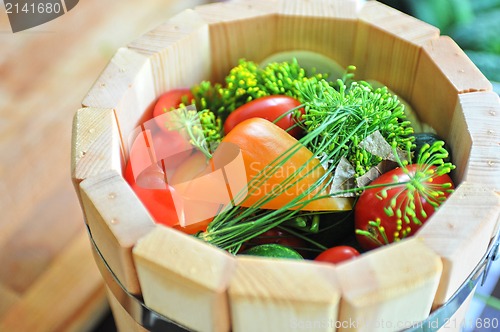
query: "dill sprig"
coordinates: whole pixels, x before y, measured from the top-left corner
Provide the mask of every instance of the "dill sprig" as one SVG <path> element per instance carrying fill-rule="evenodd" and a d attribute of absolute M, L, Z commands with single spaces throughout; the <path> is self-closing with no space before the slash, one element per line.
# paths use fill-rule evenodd
<path fill-rule="evenodd" d="M 328 122 L 329 126 L 306 147 L 312 150 L 323 149 L 322 145 L 325 139 L 331 141 L 331 145 L 327 147 L 327 151 L 337 150 L 337 153 L 330 153 L 330 161 L 336 165 L 343 155 L 354 167 L 358 178 L 382 161 L 382 157 L 373 155 L 359 145 L 367 137 L 377 131 L 391 144 L 395 142 L 398 148 L 404 149 L 415 140 L 412 135 L 413 131 L 409 121 L 405 121 L 404 106 L 395 95 L 391 94 L 386 87 L 373 89 L 371 85 L 362 81 L 352 82 L 348 87 L 343 80 L 337 80 L 338 90 L 324 80 L 317 81 L 312 80 L 302 83 L 301 101 L 305 104 L 306 108 L 302 123 L 305 130 L 309 132 L 324 122 Z"/>
<path fill-rule="evenodd" d="M 195 98 L 197 109 L 209 109 L 223 120 L 233 111 L 244 104 L 264 96 L 280 94 L 290 96 L 300 100 L 300 89 L 296 86 L 311 79 L 321 79 L 326 78 L 326 74 L 317 74 L 309 76 L 306 72 L 298 63 L 295 58 L 290 62 L 276 62 L 267 64 L 264 68 L 260 68 L 256 62 L 240 59 L 238 65 L 232 68 L 224 80 L 225 84 L 204 81 L 192 88 L 192 92 Z"/>
<path fill-rule="evenodd" d="M 182 134 L 189 139 L 189 143 L 201 152 L 208 158 L 212 158 L 212 152 L 216 149 L 222 138 L 222 123 L 220 119 L 214 115 L 214 113 L 207 109 L 198 112 L 192 105 L 187 107 L 181 104 L 179 108 L 170 112 L 169 113 L 169 121 L 166 122 L 167 129 L 176 131 Z"/>

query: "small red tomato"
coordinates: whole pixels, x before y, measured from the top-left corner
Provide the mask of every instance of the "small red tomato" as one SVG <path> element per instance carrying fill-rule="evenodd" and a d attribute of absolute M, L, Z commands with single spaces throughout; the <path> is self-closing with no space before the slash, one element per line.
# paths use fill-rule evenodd
<path fill-rule="evenodd" d="M 355 258 L 361 254 L 354 248 L 350 246 L 335 246 L 324 251 L 315 258 L 315 261 L 327 262 L 336 264 L 345 261 Z"/>
<path fill-rule="evenodd" d="M 414 234 L 433 213 L 436 209 L 450 194 L 453 188 L 453 182 L 447 174 L 439 175 L 435 173 L 435 166 L 412 164 L 404 168 L 399 167 L 383 174 L 369 184 L 372 186 L 381 186 L 374 188 L 366 189 L 360 196 L 354 208 L 356 235 L 357 240 L 361 247 L 368 250 L 399 240 Z"/>
<path fill-rule="evenodd" d="M 193 96 L 190 90 L 191 89 L 183 88 L 171 90 L 161 95 L 155 105 L 153 111 L 153 116 L 159 128 L 163 130 L 167 129 L 160 116 L 161 115 L 179 107 L 179 105 L 185 101 L 189 103 L 193 100 Z"/>
<path fill-rule="evenodd" d="M 157 160 L 164 160 L 166 169 L 174 169 L 182 163 L 191 155 L 194 150 L 193 146 L 178 132 L 173 130 L 171 131 L 166 131 L 158 130 L 152 134 L 153 147 L 156 155 Z"/>
<path fill-rule="evenodd" d="M 272 122 L 281 117 L 283 117 L 275 123 L 280 127 L 285 130 L 291 135 L 297 138 L 302 134 L 302 129 L 298 126 L 295 118 L 290 110 L 294 109 L 301 105 L 299 101 L 291 97 L 283 95 L 272 95 L 259 98 L 251 101 L 239 107 L 229 115 L 224 124 L 224 133 L 227 134 L 239 123 L 251 118 L 263 118 Z"/>

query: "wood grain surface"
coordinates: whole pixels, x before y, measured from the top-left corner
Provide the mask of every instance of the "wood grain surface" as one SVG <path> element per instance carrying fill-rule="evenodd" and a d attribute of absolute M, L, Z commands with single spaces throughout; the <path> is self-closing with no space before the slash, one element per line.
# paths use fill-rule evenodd
<path fill-rule="evenodd" d="M 44 331 L 89 330 L 107 309 L 104 285 L 93 260 L 81 210 L 70 177 L 70 152 L 72 119 L 87 92 L 118 48 L 130 42 L 181 10 L 208 1 L 192 0 L 152 0 L 147 2 L 110 0 L 106 1 L 86 0 L 80 2 L 74 9 L 53 21 L 19 33 L 12 34 L 2 1 L 0 5 L 0 314 L 0 331 Z"/>

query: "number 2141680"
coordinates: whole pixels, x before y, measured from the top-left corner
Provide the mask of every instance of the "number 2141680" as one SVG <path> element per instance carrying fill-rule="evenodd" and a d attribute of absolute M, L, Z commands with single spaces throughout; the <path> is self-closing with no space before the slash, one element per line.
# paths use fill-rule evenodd
<path fill-rule="evenodd" d="M 461 329 L 465 328 L 470 329 L 497 329 L 500 325 L 499 318 L 490 318 L 486 317 L 480 318 L 482 317 L 474 319 L 470 319 L 459 321 L 453 318 L 446 320 L 442 328 L 456 328 L 460 327 Z"/>
<path fill-rule="evenodd" d="M 45 14 L 60 13 L 62 10 L 60 3 L 39 3 L 37 4 L 33 3 L 29 4 L 25 3 L 21 5 L 18 3 L 5 2 L 6 14 L 17 14 L 24 13 L 29 14 L 27 13 L 34 14 Z"/>

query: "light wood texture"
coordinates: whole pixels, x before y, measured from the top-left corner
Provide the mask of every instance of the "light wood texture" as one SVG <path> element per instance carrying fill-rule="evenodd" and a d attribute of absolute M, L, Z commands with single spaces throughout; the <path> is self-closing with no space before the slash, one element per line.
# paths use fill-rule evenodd
<path fill-rule="evenodd" d="M 442 264 L 440 258 L 419 239 L 411 238 L 365 254 L 362 258 L 337 266 L 337 273 L 342 292 L 342 296 L 339 317 L 339 322 L 353 322 L 352 326 L 346 323 L 346 328 L 341 328 L 340 331 L 394 331 L 407 322 L 418 322 L 426 318 L 429 314 L 442 271 Z"/>
<path fill-rule="evenodd" d="M 353 64 L 357 66 L 357 77 L 365 79 L 374 79 L 388 86 L 404 99 L 408 100 L 415 84 L 415 74 L 420 54 L 421 45 L 431 40 L 437 39 L 439 35 L 439 29 L 400 12 L 392 8 L 375 1 L 368 1 L 359 12 L 359 23 L 357 29 L 355 41 L 355 51 Z"/>
<path fill-rule="evenodd" d="M 169 19 L 163 24 L 130 43 L 128 47 L 142 54 L 148 55 L 151 62 L 152 80 L 146 77 L 142 79 L 148 83 L 153 83 L 153 90 L 156 97 L 173 88 L 187 88 L 202 81 L 210 78 L 211 64 L 211 59 L 209 55 L 209 39 L 208 26 L 203 18 L 195 11 L 188 9 Z"/>
<path fill-rule="evenodd" d="M 336 59 L 343 67 L 352 63 L 353 49 L 352 41 L 355 37 L 356 23 L 356 12 L 359 2 L 355 1 L 317 1 L 307 2 L 294 0 L 290 1 L 252 1 L 244 0 L 240 1 L 218 3 L 199 7 L 195 10 L 210 24 L 210 44 L 212 63 L 212 80 L 221 81 L 227 74 L 229 69 L 237 64 L 240 58 L 250 59 L 257 62 L 274 53 L 291 50 L 303 50 L 314 51 Z"/>
<path fill-rule="evenodd" d="M 146 110 L 149 108 L 155 97 L 151 74 L 150 63 L 149 59 L 145 56 L 127 48 L 120 48 L 95 83 L 82 102 L 85 107 L 113 109 L 115 111 L 118 125 L 122 141 L 122 147 L 127 148 L 129 136 L 138 125 Z M 124 149 L 125 158 L 128 158 L 127 149 Z"/>
<path fill-rule="evenodd" d="M 238 64 L 238 60 L 243 57 L 257 61 L 262 60 L 261 54 L 272 52 L 273 46 L 269 39 L 275 35 L 274 22 L 270 16 L 262 16 L 263 12 L 248 6 L 240 5 L 230 2 L 223 2 L 197 7 L 196 11 L 204 21 L 210 23 L 209 34 L 209 38 L 210 42 L 207 55 L 210 60 L 210 79 L 216 81 L 221 82 L 231 68 Z M 248 33 L 249 26 L 258 33 Z"/>
<path fill-rule="evenodd" d="M 416 236 L 422 239 L 427 246 L 435 251 L 441 258 L 443 262 L 443 273 L 433 306 L 438 307 L 448 300 L 471 273 L 485 253 L 493 234 L 500 211 L 500 196 L 494 193 L 491 187 L 479 184 L 465 182 L 460 185 L 453 194 L 447 199 L 445 207 L 436 211 L 432 218 L 420 229 Z"/>
<path fill-rule="evenodd" d="M 100 282 L 101 277 L 92 260 L 86 259 L 90 251 L 88 238 L 86 233 L 82 232 L 73 239 L 73 243 L 66 248 L 52 263 L 50 267 L 34 282 L 30 288 L 9 310 L 2 318 L 0 322 L 0 331 L 40 331 L 79 330 L 92 326 L 88 317 L 96 316 L 92 319 L 99 319 L 104 311 L 105 306 L 101 299 L 105 292 Z"/>
<path fill-rule="evenodd" d="M 82 180 L 99 174 L 113 169 L 116 173 L 121 173 L 123 158 L 121 150 L 121 139 L 114 111 L 111 109 L 84 108 L 77 111 L 73 120 L 72 139 L 71 173 L 76 190 Z"/>
<path fill-rule="evenodd" d="M 89 330 L 96 324 L 106 309 L 106 294 L 90 251 L 81 209 L 70 176 L 71 127 L 74 114 L 80 108 L 82 100 L 117 49 L 156 26 L 175 13 L 205 1 L 195 0 L 153 0 L 146 2 L 109 0 L 105 2 L 94 0 L 80 1 L 74 9 L 53 21 L 23 32 L 12 33 L 2 4 L 0 12 L 0 209 L 0 320 L 1 331 L 58 331 Z"/>
<path fill-rule="evenodd" d="M 330 264 L 319 264 L 311 262 L 281 259 L 263 259 L 242 256 L 237 258 L 237 267 L 229 287 L 229 296 L 231 303 L 231 316 L 233 331 L 290 331 L 296 329 L 306 329 L 310 331 L 335 331 L 335 324 L 339 307 L 340 291 L 336 278 L 334 265 Z"/>
<path fill-rule="evenodd" d="M 457 108 L 452 118 L 449 139 L 455 157 L 454 162 L 461 165 L 466 164 L 460 170 L 459 178 L 472 183 L 483 184 L 491 187 L 500 193 L 500 99 L 497 93 L 491 92 L 476 92 L 460 94 L 458 98 Z"/>
<path fill-rule="evenodd" d="M 109 171 L 86 179 L 80 183 L 82 204 L 84 209 L 88 225 L 93 238 L 102 255 L 123 286 L 132 294 L 140 294 L 140 288 L 132 257 L 132 249 L 138 240 L 154 228 L 154 222 L 146 209 L 138 199 L 132 190 L 119 173 L 113 171 Z"/>
<path fill-rule="evenodd" d="M 231 330 L 227 289 L 229 281 L 232 277 L 235 264 L 235 259 L 227 253 L 171 228 L 160 226 L 141 239 L 133 250 L 134 258 L 144 299 L 146 305 L 176 322 L 196 331 L 227 331 Z"/>
<path fill-rule="evenodd" d="M 354 50 L 354 46 L 353 42 L 356 38 L 356 31 L 358 28 L 357 19 L 358 11 L 361 7 L 362 2 L 349 0 L 323 1 L 304 2 L 300 0 L 290 1 L 284 0 L 279 10 L 279 14 L 277 22 L 276 48 L 274 52 L 289 50 L 301 49 L 318 52 L 334 59 L 343 67 L 353 64 Z M 300 16 L 300 20 L 296 19 Z"/>
<path fill-rule="evenodd" d="M 458 94 L 479 91 L 492 91 L 492 85 L 451 38 L 441 35 L 438 39 L 431 40 L 423 45 L 422 50 L 414 80 L 414 87 L 411 96 L 407 99 L 418 113 L 423 121 L 431 124 L 440 136 L 445 137 L 449 136 L 451 121 L 456 105 Z"/>

